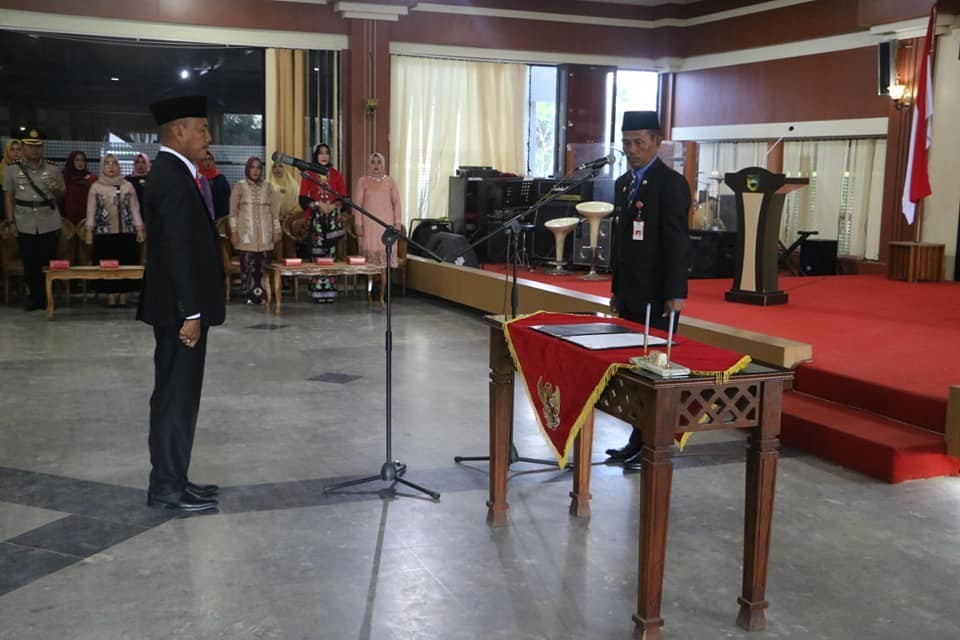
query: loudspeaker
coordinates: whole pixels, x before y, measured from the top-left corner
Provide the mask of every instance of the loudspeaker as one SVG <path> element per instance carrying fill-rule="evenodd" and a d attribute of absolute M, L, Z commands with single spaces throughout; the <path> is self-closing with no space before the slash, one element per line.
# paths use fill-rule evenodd
<path fill-rule="evenodd" d="M 453 225 L 451 221 L 447 219 L 427 219 L 419 218 L 410 221 L 413 229 L 410 235 L 410 239 L 424 247 L 428 246 L 430 240 L 432 236 L 439 232 L 453 233 Z M 410 244 L 408 250 L 408 254 L 423 256 L 423 252 L 413 244 Z"/>
<path fill-rule="evenodd" d="M 574 232 L 573 257 L 573 264 L 585 266 L 591 266 L 592 254 L 590 243 L 590 229 L 589 220 L 583 219 L 578 225 Z M 612 222 L 608 217 L 600 220 L 598 235 L 598 246 L 596 264 L 597 269 L 610 269 L 611 261 L 611 232 Z"/>
<path fill-rule="evenodd" d="M 448 232 L 436 232 L 430 239 L 427 248 L 441 257 L 443 261 L 463 266 L 479 268 L 480 264 L 474 251 L 464 236 Z"/>
<path fill-rule="evenodd" d="M 725 278 L 734 276 L 737 233 L 726 231 L 701 231 L 699 232 L 690 232 L 691 248 L 691 262 L 687 272 L 690 278 Z"/>
<path fill-rule="evenodd" d="M 836 275 L 837 271 L 838 240 L 814 239 L 807 238 L 801 245 L 800 258 L 800 270 L 805 275 Z"/>

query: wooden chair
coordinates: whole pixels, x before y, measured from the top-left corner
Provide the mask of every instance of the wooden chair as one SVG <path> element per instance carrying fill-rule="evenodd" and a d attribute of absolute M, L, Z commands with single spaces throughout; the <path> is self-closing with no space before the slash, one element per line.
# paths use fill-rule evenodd
<path fill-rule="evenodd" d="M 231 282 L 235 275 L 239 281 L 240 275 L 240 267 L 239 258 L 235 256 L 231 242 L 230 237 L 229 217 L 225 216 L 216 220 L 216 226 L 219 238 L 219 245 L 221 262 L 224 273 L 225 283 L 224 281 L 226 299 L 228 302 L 231 298 Z"/>
<path fill-rule="evenodd" d="M 11 286 L 18 284 L 21 298 L 25 298 L 25 284 L 23 280 L 23 264 L 20 257 L 16 237 L 16 228 L 12 225 L 0 225 L 0 271 L 3 275 L 4 295 L 4 304 L 9 305 Z"/>
<path fill-rule="evenodd" d="M 307 225 L 303 215 L 295 215 L 291 214 L 281 220 L 281 228 L 285 241 L 290 243 L 293 249 L 293 253 L 290 257 L 299 257 L 302 247 L 307 241 Z M 293 277 L 294 297 L 295 300 L 299 300 L 298 278 Z M 273 295 L 279 295 L 277 291 Z"/>

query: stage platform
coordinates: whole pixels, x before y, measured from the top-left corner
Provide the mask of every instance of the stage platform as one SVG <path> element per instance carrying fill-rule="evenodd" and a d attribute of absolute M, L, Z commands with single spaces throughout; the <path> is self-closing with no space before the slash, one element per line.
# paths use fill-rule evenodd
<path fill-rule="evenodd" d="M 764 307 L 726 302 L 723 293 L 732 286 L 729 279 L 690 280 L 688 304 L 680 320 L 679 335 L 747 353 L 754 359 L 796 369 L 795 392 L 785 397 L 782 440 L 832 461 L 890 482 L 941 475 L 955 475 L 960 469 L 960 459 L 946 455 L 948 444 L 953 455 L 960 455 L 960 367 L 954 354 L 960 341 L 960 282 L 910 283 L 873 276 L 780 277 L 780 287 L 790 296 L 787 305 Z M 407 287 L 490 313 L 510 312 L 510 284 L 503 265 L 486 265 L 482 270 L 408 257 Z M 609 281 L 583 281 L 577 275 L 555 276 L 523 269 L 518 274 L 518 311 L 525 314 L 538 310 L 608 312 Z"/>

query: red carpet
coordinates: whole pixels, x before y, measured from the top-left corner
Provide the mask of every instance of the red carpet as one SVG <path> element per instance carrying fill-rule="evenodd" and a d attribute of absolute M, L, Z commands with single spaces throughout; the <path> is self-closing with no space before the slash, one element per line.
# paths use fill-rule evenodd
<path fill-rule="evenodd" d="M 780 287 L 790 295 L 787 305 L 765 307 L 725 302 L 723 295 L 733 282 L 729 279 L 691 280 L 685 315 L 812 344 L 814 360 L 797 368 L 795 389 L 811 396 L 878 414 L 870 419 L 852 419 L 850 414 L 837 414 L 811 407 L 815 399 L 791 400 L 785 405 L 783 441 L 876 477 L 892 482 L 958 472 L 960 460 L 944 456 L 943 435 L 949 385 L 960 383 L 960 282 L 909 283 L 873 276 L 780 277 Z M 536 272 L 521 271 L 520 277 L 595 295 L 609 296 L 609 282 L 584 282 L 576 276 L 549 276 Z M 869 447 L 847 433 L 865 434 L 874 445 Z M 485 268 L 502 272 L 498 264 Z M 880 456 L 874 446 L 889 452 Z M 876 420 L 888 420 L 881 429 Z M 841 431 L 827 433 L 833 426 Z M 942 458 L 932 463 L 929 456 Z M 836 425 L 825 419 L 826 412 Z"/>

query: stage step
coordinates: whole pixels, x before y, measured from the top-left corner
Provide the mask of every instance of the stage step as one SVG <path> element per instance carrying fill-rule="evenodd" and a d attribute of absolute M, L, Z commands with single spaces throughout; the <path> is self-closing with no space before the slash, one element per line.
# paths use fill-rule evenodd
<path fill-rule="evenodd" d="M 784 394 L 781 436 L 783 444 L 807 451 L 825 459 L 867 475 L 892 483 L 916 479 L 960 474 L 960 459 L 945 455 L 946 447 L 943 434 L 930 431 L 859 409 L 839 404 L 796 391 Z"/>
<path fill-rule="evenodd" d="M 880 385 L 867 379 L 859 379 L 820 367 L 815 362 L 797 367 L 794 387 L 797 391 L 843 405 L 855 407 L 929 430 L 944 433 L 946 421 L 947 392 L 934 396 L 911 392 L 904 389 Z"/>

